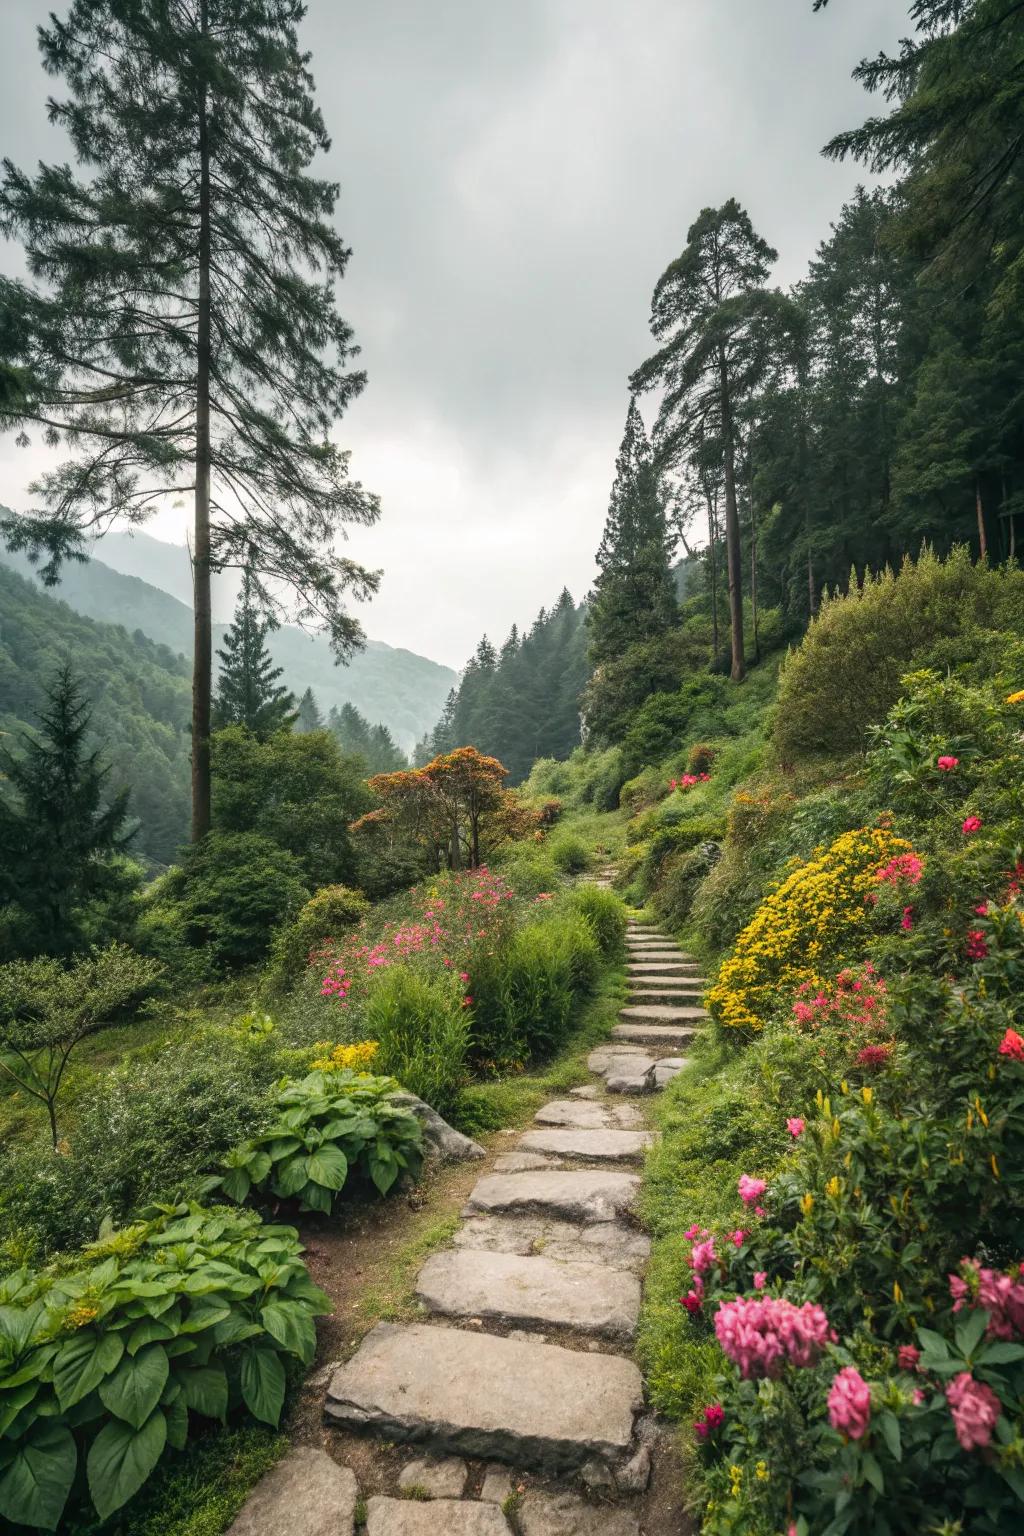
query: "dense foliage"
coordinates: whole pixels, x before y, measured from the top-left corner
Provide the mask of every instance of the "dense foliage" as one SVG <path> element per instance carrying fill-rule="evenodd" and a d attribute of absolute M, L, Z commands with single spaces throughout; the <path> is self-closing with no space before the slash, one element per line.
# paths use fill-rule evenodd
<path fill-rule="evenodd" d="M 288 1356 L 309 1365 L 315 1349 L 314 1317 L 330 1308 L 326 1297 L 310 1283 L 293 1228 L 264 1226 L 256 1214 L 187 1204 L 159 1209 L 83 1251 L 73 1263 L 44 1271 L 15 1270 L 0 1282 L 0 1514 L 18 1524 L 58 1531 L 69 1499 L 89 1500 L 100 1517 L 111 1515 L 139 1491 L 167 1449 L 183 1449 L 194 1418 L 222 1420 L 240 1403 L 259 1420 L 276 1426 L 284 1401 Z"/>

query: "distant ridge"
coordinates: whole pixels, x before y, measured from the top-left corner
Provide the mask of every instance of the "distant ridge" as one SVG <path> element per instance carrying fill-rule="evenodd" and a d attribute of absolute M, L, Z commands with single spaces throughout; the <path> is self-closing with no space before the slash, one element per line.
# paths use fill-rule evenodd
<path fill-rule="evenodd" d="M 323 713 L 350 701 L 371 723 L 384 723 L 403 750 L 409 751 L 437 720 L 457 675 L 452 669 L 410 651 L 373 640 L 344 667 L 337 667 L 326 639 L 287 624 L 268 636 L 268 645 L 288 687 L 298 695 L 311 686 Z M 97 547 L 109 558 L 65 565 L 59 587 L 45 590 L 82 615 L 139 632 L 187 658 L 192 651 L 191 577 L 187 550 L 143 534 L 110 533 Z M 11 554 L 0 542 L 0 561 L 38 583 L 37 573 L 24 556 Z M 227 625 L 223 622 L 214 625 L 214 645 L 220 644 Z"/>

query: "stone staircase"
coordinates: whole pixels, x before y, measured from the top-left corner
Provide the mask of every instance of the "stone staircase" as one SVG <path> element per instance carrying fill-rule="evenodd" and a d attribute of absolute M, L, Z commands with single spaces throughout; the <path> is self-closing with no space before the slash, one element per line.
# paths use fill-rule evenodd
<path fill-rule="evenodd" d="M 592 1052 L 588 1064 L 605 1082 L 582 1084 L 538 1110 L 533 1124 L 472 1188 L 451 1246 L 428 1256 L 414 1284 L 423 1319 L 409 1324 L 378 1324 L 330 1377 L 324 1408 L 325 1424 L 345 1436 L 375 1437 L 383 1453 L 400 1455 L 404 1464 L 364 1506 L 367 1536 L 641 1536 L 655 1427 L 643 1414 L 643 1379 L 628 1353 L 636 1331 L 649 1241 L 633 1221 L 641 1160 L 653 1139 L 640 1106 L 612 1096 L 656 1092 L 686 1065 L 681 1053 L 703 1015 L 696 969 L 661 933 L 634 923 L 629 931 L 631 998 L 609 1043 Z M 357 1489 L 340 1440 L 332 1458 L 329 1439 L 320 1472 L 330 1484 L 329 1521 L 302 1518 L 296 1480 L 280 1469 L 266 1478 L 232 1529 L 232 1536 L 352 1536 Z M 278 1475 L 290 1505 L 243 1524 Z M 338 1509 L 339 1474 L 348 1476 L 349 1506 Z M 643 978 L 649 964 L 657 967 L 653 1002 Z"/>

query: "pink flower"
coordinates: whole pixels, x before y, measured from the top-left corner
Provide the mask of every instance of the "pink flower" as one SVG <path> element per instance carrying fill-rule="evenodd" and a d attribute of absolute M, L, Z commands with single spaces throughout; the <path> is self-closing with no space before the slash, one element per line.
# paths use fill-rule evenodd
<path fill-rule="evenodd" d="M 901 920 L 901 928 L 905 931 L 909 931 L 914 927 L 913 918 L 913 909 L 910 905 L 903 909 Z"/>
<path fill-rule="evenodd" d="M 752 1177 L 747 1174 L 742 1174 L 738 1181 L 738 1191 L 743 1202 L 748 1205 L 754 1204 L 768 1187 L 766 1181 Z"/>
<path fill-rule="evenodd" d="M 795 1139 L 802 1135 L 805 1128 L 805 1120 L 801 1117 L 791 1117 L 787 1119 L 786 1125 L 788 1133 Z"/>
<path fill-rule="evenodd" d="M 904 1345 L 899 1347 L 897 1358 L 900 1370 L 912 1371 L 916 1369 L 920 1356 L 920 1352 L 914 1345 Z"/>
<path fill-rule="evenodd" d="M 870 1388 L 855 1367 L 846 1367 L 839 1371 L 833 1381 L 828 1397 L 829 1419 L 832 1427 L 852 1440 L 860 1440 L 869 1427 L 871 1408 Z"/>
<path fill-rule="evenodd" d="M 944 755 L 937 758 L 937 765 L 940 770 L 944 772 L 952 772 L 959 764 L 959 760 L 956 756 Z"/>
<path fill-rule="evenodd" d="M 459 972 L 459 979 L 465 983 L 469 982 L 470 978 L 469 974 L 465 972 Z"/>
<path fill-rule="evenodd" d="M 952 1414 L 957 1439 L 964 1450 L 985 1447 L 990 1443 L 992 1432 L 1001 1411 L 1001 1404 L 995 1393 L 985 1384 L 975 1381 L 970 1372 L 960 1372 L 946 1388 L 946 1395 Z"/>
<path fill-rule="evenodd" d="M 1007 1028 L 998 1049 L 998 1054 L 1006 1056 L 1017 1061 L 1024 1062 L 1024 1040 L 1019 1033 L 1011 1028 Z"/>
<path fill-rule="evenodd" d="M 743 1229 L 737 1229 L 730 1234 L 730 1239 L 737 1248 L 741 1247 L 748 1233 Z"/>
<path fill-rule="evenodd" d="M 767 1280 L 767 1272 L 763 1271 L 756 1271 L 753 1277 L 753 1283 L 756 1290 L 761 1291 L 765 1288 Z"/>
<path fill-rule="evenodd" d="M 701 1439 L 707 1439 L 714 1430 L 720 1427 L 724 1420 L 724 1410 L 720 1404 L 709 1404 L 705 1409 L 701 1419 L 695 1422 L 694 1428 Z"/>
<path fill-rule="evenodd" d="M 715 1317 L 715 1332 L 723 1352 L 735 1363 L 744 1379 L 779 1376 L 786 1361 L 798 1367 L 809 1367 L 816 1363 L 829 1337 L 829 1324 L 824 1311 L 815 1304 L 807 1303 L 799 1307 L 787 1300 L 767 1297 L 749 1299 L 741 1298 L 721 1304 Z"/>
<path fill-rule="evenodd" d="M 988 902 L 982 902 L 976 906 L 974 910 L 977 915 L 984 916 L 988 915 Z"/>
<path fill-rule="evenodd" d="M 966 957 L 972 960 L 980 960 L 985 958 L 989 952 L 985 935 L 982 930 L 972 929 L 967 932 L 965 947 Z"/>
<path fill-rule="evenodd" d="M 970 815 L 962 822 L 962 832 L 966 835 L 970 835 L 980 830 L 983 824 L 981 818 L 975 815 Z"/>
<path fill-rule="evenodd" d="M 694 1224 L 685 1232 L 684 1237 L 691 1241 L 705 1234 L 703 1230 L 696 1224 Z"/>
<path fill-rule="evenodd" d="M 924 865 L 920 856 L 912 852 L 894 856 L 876 874 L 875 880 L 895 885 L 904 880 L 911 884 L 918 884 L 922 876 Z"/>
<path fill-rule="evenodd" d="M 862 1048 L 858 1053 L 856 1059 L 857 1063 L 872 1068 L 878 1068 L 885 1064 L 891 1054 L 891 1047 L 886 1045 L 869 1045 Z"/>
<path fill-rule="evenodd" d="M 701 1310 L 702 1302 L 702 1294 L 699 1294 L 696 1289 L 693 1289 L 684 1297 L 679 1298 L 680 1302 L 692 1315 L 697 1313 Z"/>
<path fill-rule="evenodd" d="M 690 1261 L 695 1274 L 699 1276 L 713 1268 L 717 1260 L 714 1243 L 714 1237 L 695 1243 L 691 1253 Z"/>

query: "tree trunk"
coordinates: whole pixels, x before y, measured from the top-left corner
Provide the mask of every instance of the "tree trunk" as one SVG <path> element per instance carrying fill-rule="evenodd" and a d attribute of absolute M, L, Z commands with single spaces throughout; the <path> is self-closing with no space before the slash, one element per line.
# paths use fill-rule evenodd
<path fill-rule="evenodd" d="M 710 564 L 711 572 L 711 598 L 713 641 L 713 664 L 717 667 L 719 648 L 717 573 L 717 559 L 716 555 L 717 537 L 717 519 L 710 492 L 705 489 L 708 511 Z"/>
<path fill-rule="evenodd" d="M 750 553 L 751 565 L 751 600 L 754 652 L 755 662 L 759 663 L 761 659 L 759 643 L 758 614 L 758 600 L 757 537 L 756 516 L 753 493 L 753 471 L 751 446 L 748 444 L 748 506 L 749 510 L 751 547 Z M 752 445 L 753 428 L 751 428 L 750 440 Z"/>
<path fill-rule="evenodd" d="M 731 679 L 738 681 L 744 679 L 745 670 L 742 595 L 742 563 L 740 530 L 736 494 L 735 469 L 735 456 L 729 385 L 724 352 L 720 352 L 720 383 L 724 453 L 726 546 L 731 636 Z"/>
<path fill-rule="evenodd" d="M 211 258 L 209 145 L 206 82 L 201 87 L 199 114 L 200 189 L 197 355 L 196 442 L 193 570 L 194 596 L 194 643 L 192 741 L 192 842 L 198 842 L 211 828 L 211 775 L 210 752 L 212 657 L 210 538 L 210 482 L 211 476 L 210 407 L 211 321 L 210 269 Z M 201 25 L 204 36 L 208 30 L 208 0 L 201 0 Z"/>
<path fill-rule="evenodd" d="M 983 506 L 980 487 L 980 480 L 976 478 L 975 486 L 976 500 L 976 512 L 979 541 L 979 554 L 981 560 L 987 560 L 987 544 Z"/>

